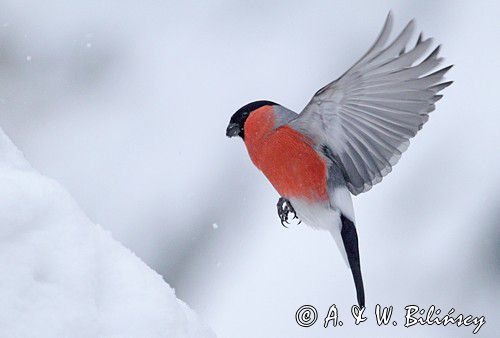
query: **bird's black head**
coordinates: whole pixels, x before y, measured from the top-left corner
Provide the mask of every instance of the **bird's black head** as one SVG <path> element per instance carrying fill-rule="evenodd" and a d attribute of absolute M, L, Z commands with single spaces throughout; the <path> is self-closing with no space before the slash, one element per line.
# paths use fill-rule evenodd
<path fill-rule="evenodd" d="M 244 140 L 244 126 L 245 122 L 250 114 L 257 109 L 265 106 L 269 106 L 278 105 L 275 103 L 270 101 L 260 100 L 261 101 L 256 101 L 248 104 L 244 106 L 239 109 L 233 114 L 231 118 L 228 126 L 226 130 L 226 136 L 229 137 L 239 136 Z"/>

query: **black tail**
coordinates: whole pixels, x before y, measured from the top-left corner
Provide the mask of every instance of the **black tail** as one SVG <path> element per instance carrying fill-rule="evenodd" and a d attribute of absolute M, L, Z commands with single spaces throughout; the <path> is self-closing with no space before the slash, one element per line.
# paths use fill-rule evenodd
<path fill-rule="evenodd" d="M 352 273 L 356 289 L 357 294 L 357 298 L 359 306 L 363 308 L 365 305 L 365 300 L 363 283 L 361 271 L 359 252 L 358 243 L 358 238 L 356 230 L 354 223 L 343 215 L 341 215 L 342 227 L 341 231 L 341 235 L 343 242 L 347 255 L 348 260 Z"/>

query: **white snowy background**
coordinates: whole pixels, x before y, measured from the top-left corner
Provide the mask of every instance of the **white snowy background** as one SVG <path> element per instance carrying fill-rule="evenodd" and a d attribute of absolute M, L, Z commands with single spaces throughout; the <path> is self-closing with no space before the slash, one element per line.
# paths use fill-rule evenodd
<path fill-rule="evenodd" d="M 0 1 L 0 125 L 36 170 L 62 183 L 93 223 L 101 225 L 164 278 L 220 337 L 376 337 L 472 337 L 472 327 L 402 327 L 404 305 L 437 306 L 446 312 L 452 307 L 464 314 L 485 315 L 487 322 L 478 335 L 491 338 L 499 331 L 500 239 L 499 219 L 500 159 L 498 129 L 500 125 L 498 19 L 500 7 L 496 1 L 253 1 L 167 2 L 153 1 Z M 454 81 L 428 122 L 390 175 L 373 190 L 354 199 L 369 316 L 368 322 L 356 328 L 348 312 L 355 299 L 352 279 L 329 236 L 301 226 L 286 230 L 279 223 L 275 207 L 278 195 L 250 161 L 241 141 L 224 137 L 229 116 L 243 104 L 258 99 L 270 99 L 299 112 L 316 90 L 339 75 L 363 54 L 378 33 L 389 9 L 393 9 L 398 29 L 415 16 L 418 28 L 444 45 L 441 54 L 455 66 L 447 78 Z M 323 329 L 321 319 L 311 328 L 298 327 L 293 316 L 300 305 L 314 304 L 322 317 L 333 302 L 338 306 L 345 326 Z M 398 326 L 376 327 L 372 312 L 375 304 L 394 305 Z"/>
<path fill-rule="evenodd" d="M 92 224 L 64 189 L 56 182 L 41 175 L 31 167 L 0 128 L 0 229 L 0 297 L 2 304 L 0 311 L 0 335 L 4 337 L 173 337 L 186 338 L 215 337 L 212 333 L 185 304 L 177 299 L 173 291 L 162 278 L 116 241 L 98 225 Z"/>

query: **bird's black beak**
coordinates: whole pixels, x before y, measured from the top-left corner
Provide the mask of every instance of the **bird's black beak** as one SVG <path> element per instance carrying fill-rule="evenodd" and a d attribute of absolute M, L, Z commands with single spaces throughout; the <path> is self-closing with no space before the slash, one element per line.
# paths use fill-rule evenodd
<path fill-rule="evenodd" d="M 239 135 L 241 131 L 240 126 L 236 123 L 230 123 L 227 128 L 226 132 L 226 136 L 229 137 L 233 137 Z"/>

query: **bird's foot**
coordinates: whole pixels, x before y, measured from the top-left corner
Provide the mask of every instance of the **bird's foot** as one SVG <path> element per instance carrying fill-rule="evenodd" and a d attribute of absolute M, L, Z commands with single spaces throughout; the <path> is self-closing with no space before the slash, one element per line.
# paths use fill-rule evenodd
<path fill-rule="evenodd" d="M 299 219 L 299 223 L 300 225 L 301 221 L 298 217 L 292 205 L 289 200 L 285 199 L 287 198 L 280 197 L 278 201 L 277 206 L 278 215 L 281 221 L 281 223 L 284 227 L 288 227 L 284 223 L 289 224 L 289 215 L 290 213 L 294 214 L 292 219 Z"/>

